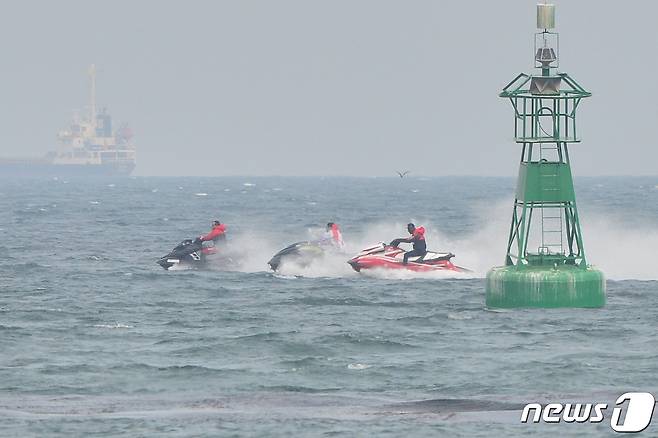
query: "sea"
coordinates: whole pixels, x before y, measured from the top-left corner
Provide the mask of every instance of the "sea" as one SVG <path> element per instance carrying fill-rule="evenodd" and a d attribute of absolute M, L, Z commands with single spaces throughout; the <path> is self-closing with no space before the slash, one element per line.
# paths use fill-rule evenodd
<path fill-rule="evenodd" d="M 611 410 L 619 396 L 627 392 L 658 392 L 658 177 L 607 177 L 575 178 L 587 259 L 607 276 L 607 305 L 599 309 L 536 309 L 502 310 L 486 308 L 484 276 L 490 267 L 503 264 L 515 187 L 515 178 L 473 177 L 403 178 L 285 177 L 136 177 L 120 179 L 0 179 L 0 436 L 271 437 L 390 437 L 614 436 L 609 419 L 596 424 L 522 424 L 521 409 L 528 403 L 608 403 Z M 429 249 L 455 253 L 454 263 L 474 271 L 469 273 L 418 274 L 394 272 L 355 273 L 345 261 L 365 246 L 405 236 L 408 221 L 425 226 Z M 228 225 L 229 262 L 211 264 L 208 269 L 166 271 L 154 263 L 182 240 L 206 233 L 215 218 Z M 329 220 L 341 226 L 347 249 L 310 265 L 273 274 L 266 263 L 274 253 L 291 243 L 316 238 Z M 658 436 L 658 418 L 643 433 Z"/>

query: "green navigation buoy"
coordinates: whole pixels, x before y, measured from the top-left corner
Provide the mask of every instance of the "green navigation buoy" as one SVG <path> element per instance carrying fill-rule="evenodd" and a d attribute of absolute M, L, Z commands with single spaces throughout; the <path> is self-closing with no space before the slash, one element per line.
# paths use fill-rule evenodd
<path fill-rule="evenodd" d="M 576 127 L 576 112 L 582 100 L 592 95 L 566 73 L 559 73 L 559 35 L 548 30 L 555 28 L 555 7 L 551 4 L 537 4 L 537 27 L 541 31 L 535 34 L 535 66 L 541 73 L 533 75 L 520 74 L 502 90 L 500 97 L 509 99 L 515 112 L 514 126 L 516 143 L 522 145 L 521 157 L 513 213 L 504 266 L 494 268 L 488 272 L 486 280 L 486 305 L 491 308 L 551 307 L 601 307 L 605 305 L 605 281 L 603 273 L 589 266 L 586 259 L 571 172 L 568 145 L 579 142 Z"/>

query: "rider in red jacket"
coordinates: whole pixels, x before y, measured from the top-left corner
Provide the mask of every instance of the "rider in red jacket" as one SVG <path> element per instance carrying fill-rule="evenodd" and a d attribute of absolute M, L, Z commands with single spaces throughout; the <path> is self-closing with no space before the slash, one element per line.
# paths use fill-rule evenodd
<path fill-rule="evenodd" d="M 212 228 L 210 232 L 204 236 L 200 237 L 201 242 L 210 241 L 216 242 L 221 239 L 222 241 L 226 239 L 226 235 L 225 235 L 227 227 L 225 224 L 221 224 L 218 220 L 214 220 L 212 224 Z"/>
<path fill-rule="evenodd" d="M 411 236 L 407 238 L 399 238 L 392 241 L 389 245 L 397 247 L 401 243 L 413 243 L 413 250 L 405 253 L 403 257 L 403 264 L 407 264 L 409 258 L 418 256 L 422 257 L 427 253 L 425 235 L 425 228 L 421 226 L 417 227 L 412 223 L 407 224 L 407 230 Z"/>
<path fill-rule="evenodd" d="M 344 248 L 344 244 L 341 231 L 338 225 L 332 222 L 328 222 L 326 226 L 326 231 L 324 241 L 327 241 L 337 248 Z"/>

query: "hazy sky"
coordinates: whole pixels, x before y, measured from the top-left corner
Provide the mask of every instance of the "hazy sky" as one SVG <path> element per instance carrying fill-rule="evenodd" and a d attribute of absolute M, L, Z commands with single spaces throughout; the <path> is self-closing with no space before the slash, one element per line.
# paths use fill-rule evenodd
<path fill-rule="evenodd" d="M 1 0 L 0 25 L 0 155 L 41 155 L 54 147 L 56 131 L 67 126 L 73 109 L 84 109 L 88 97 L 87 65 L 95 62 L 98 69 L 98 101 L 107 105 L 116 120 L 129 122 L 137 137 L 138 175 L 391 175 L 395 169 L 411 169 L 415 175 L 515 175 L 520 148 L 512 142 L 513 113 L 509 103 L 496 95 L 519 72 L 532 70 L 536 0 L 477 1 L 292 0 L 177 1 L 13 1 Z M 561 70 L 568 72 L 595 95 L 581 105 L 579 132 L 585 142 L 572 147 L 572 158 L 577 175 L 658 174 L 657 2 L 653 0 L 618 2 L 557 0 L 557 29 L 561 34 Z"/>

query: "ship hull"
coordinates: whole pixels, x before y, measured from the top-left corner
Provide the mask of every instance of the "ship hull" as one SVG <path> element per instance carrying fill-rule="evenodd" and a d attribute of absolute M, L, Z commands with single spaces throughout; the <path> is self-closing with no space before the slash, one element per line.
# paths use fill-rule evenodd
<path fill-rule="evenodd" d="M 46 162 L 4 162 L 0 161 L 0 177 L 24 177 L 29 178 L 40 177 L 59 178 L 82 177 L 126 177 L 130 175 L 134 169 L 135 163 L 130 162 L 118 163 L 111 163 L 94 165 L 72 164 L 54 164 Z"/>

